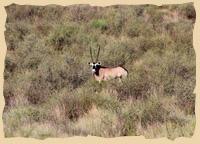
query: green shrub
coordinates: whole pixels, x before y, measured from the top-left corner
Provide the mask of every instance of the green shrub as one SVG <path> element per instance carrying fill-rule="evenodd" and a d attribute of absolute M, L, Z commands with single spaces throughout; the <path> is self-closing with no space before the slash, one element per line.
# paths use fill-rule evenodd
<path fill-rule="evenodd" d="M 93 20 L 91 23 L 92 27 L 97 28 L 101 29 L 99 30 L 105 31 L 108 27 L 107 21 L 104 19 L 96 19 L 98 20 Z"/>

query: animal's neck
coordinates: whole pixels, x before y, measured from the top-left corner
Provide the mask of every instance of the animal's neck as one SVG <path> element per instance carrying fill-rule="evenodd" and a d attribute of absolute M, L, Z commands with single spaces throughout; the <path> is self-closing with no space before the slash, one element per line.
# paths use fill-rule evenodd
<path fill-rule="evenodd" d="M 97 76 L 99 76 L 99 71 L 101 67 L 100 65 L 99 67 L 98 67 L 95 69 L 95 73 L 93 73 Z"/>

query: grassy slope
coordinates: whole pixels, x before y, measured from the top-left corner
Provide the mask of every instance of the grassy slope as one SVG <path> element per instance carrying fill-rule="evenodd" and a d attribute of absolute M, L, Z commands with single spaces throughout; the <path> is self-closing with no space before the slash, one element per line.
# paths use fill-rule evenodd
<path fill-rule="evenodd" d="M 44 138 L 51 136 L 56 137 L 62 137 L 76 135 L 92 135 L 108 137 L 135 135 L 143 135 L 149 138 L 166 136 L 172 139 L 182 136 L 192 136 L 195 126 L 195 114 L 194 116 L 195 96 L 193 92 L 195 84 L 195 54 L 192 43 L 192 35 L 195 18 L 195 12 L 192 4 L 185 4 L 183 5 L 169 5 L 158 7 L 150 5 L 138 6 L 122 6 L 98 7 L 91 7 L 88 5 L 75 5 L 67 7 L 63 7 L 51 5 L 44 7 L 9 5 L 6 9 L 8 15 L 6 23 L 6 29 L 5 36 L 8 50 L 6 55 L 4 76 L 5 80 L 4 87 L 4 95 L 6 103 L 3 115 L 5 137 L 18 136 Z M 100 85 L 93 80 L 88 64 L 90 60 L 89 47 L 92 46 L 94 54 L 97 51 L 96 46 L 98 43 L 101 47 L 100 60 L 103 65 L 110 66 L 123 65 L 129 72 L 128 78 L 121 83 L 114 81 L 105 82 Z"/>

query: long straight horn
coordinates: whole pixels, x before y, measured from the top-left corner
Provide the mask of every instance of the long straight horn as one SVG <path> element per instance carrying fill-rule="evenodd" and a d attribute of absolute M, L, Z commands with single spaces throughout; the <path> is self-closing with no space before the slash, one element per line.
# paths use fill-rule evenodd
<path fill-rule="evenodd" d="M 98 61 L 100 49 L 100 45 L 98 43 L 98 51 L 96 59 L 96 63 Z"/>
<path fill-rule="evenodd" d="M 92 62 L 94 62 L 93 59 L 91 45 L 90 47 L 90 54 Z"/>

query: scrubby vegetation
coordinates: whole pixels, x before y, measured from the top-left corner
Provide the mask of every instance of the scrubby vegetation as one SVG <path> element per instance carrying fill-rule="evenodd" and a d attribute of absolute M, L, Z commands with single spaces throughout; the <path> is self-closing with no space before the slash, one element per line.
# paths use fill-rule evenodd
<path fill-rule="evenodd" d="M 4 89 L 5 105 L 3 117 L 5 137 L 19 136 L 40 138 L 53 137 L 62 137 L 78 135 L 84 136 L 89 135 L 108 137 L 143 135 L 148 138 L 161 137 L 165 136 L 171 139 L 178 137 L 185 136 L 189 137 L 193 135 L 195 124 L 195 96 L 193 92 L 195 85 L 195 52 L 193 48 L 192 36 L 196 16 L 192 2 L 187 4 L 155 6 L 151 5 L 131 6 L 115 6 L 101 7 L 85 5 L 73 5 L 65 7 L 55 5 L 43 6 L 21 6 L 13 4 L 6 7 L 7 15 L 5 37 L 7 45 L 7 52 L 5 61 L 4 82 Z M 94 53 L 97 52 L 97 44 L 101 46 L 100 59 L 101 63 L 106 66 L 113 66 L 122 65 L 128 70 L 129 74 L 127 78 L 121 82 L 114 80 L 104 82 L 100 84 L 93 79 L 90 68 L 87 63 L 91 61 L 90 56 L 89 47 L 91 46 Z"/>

